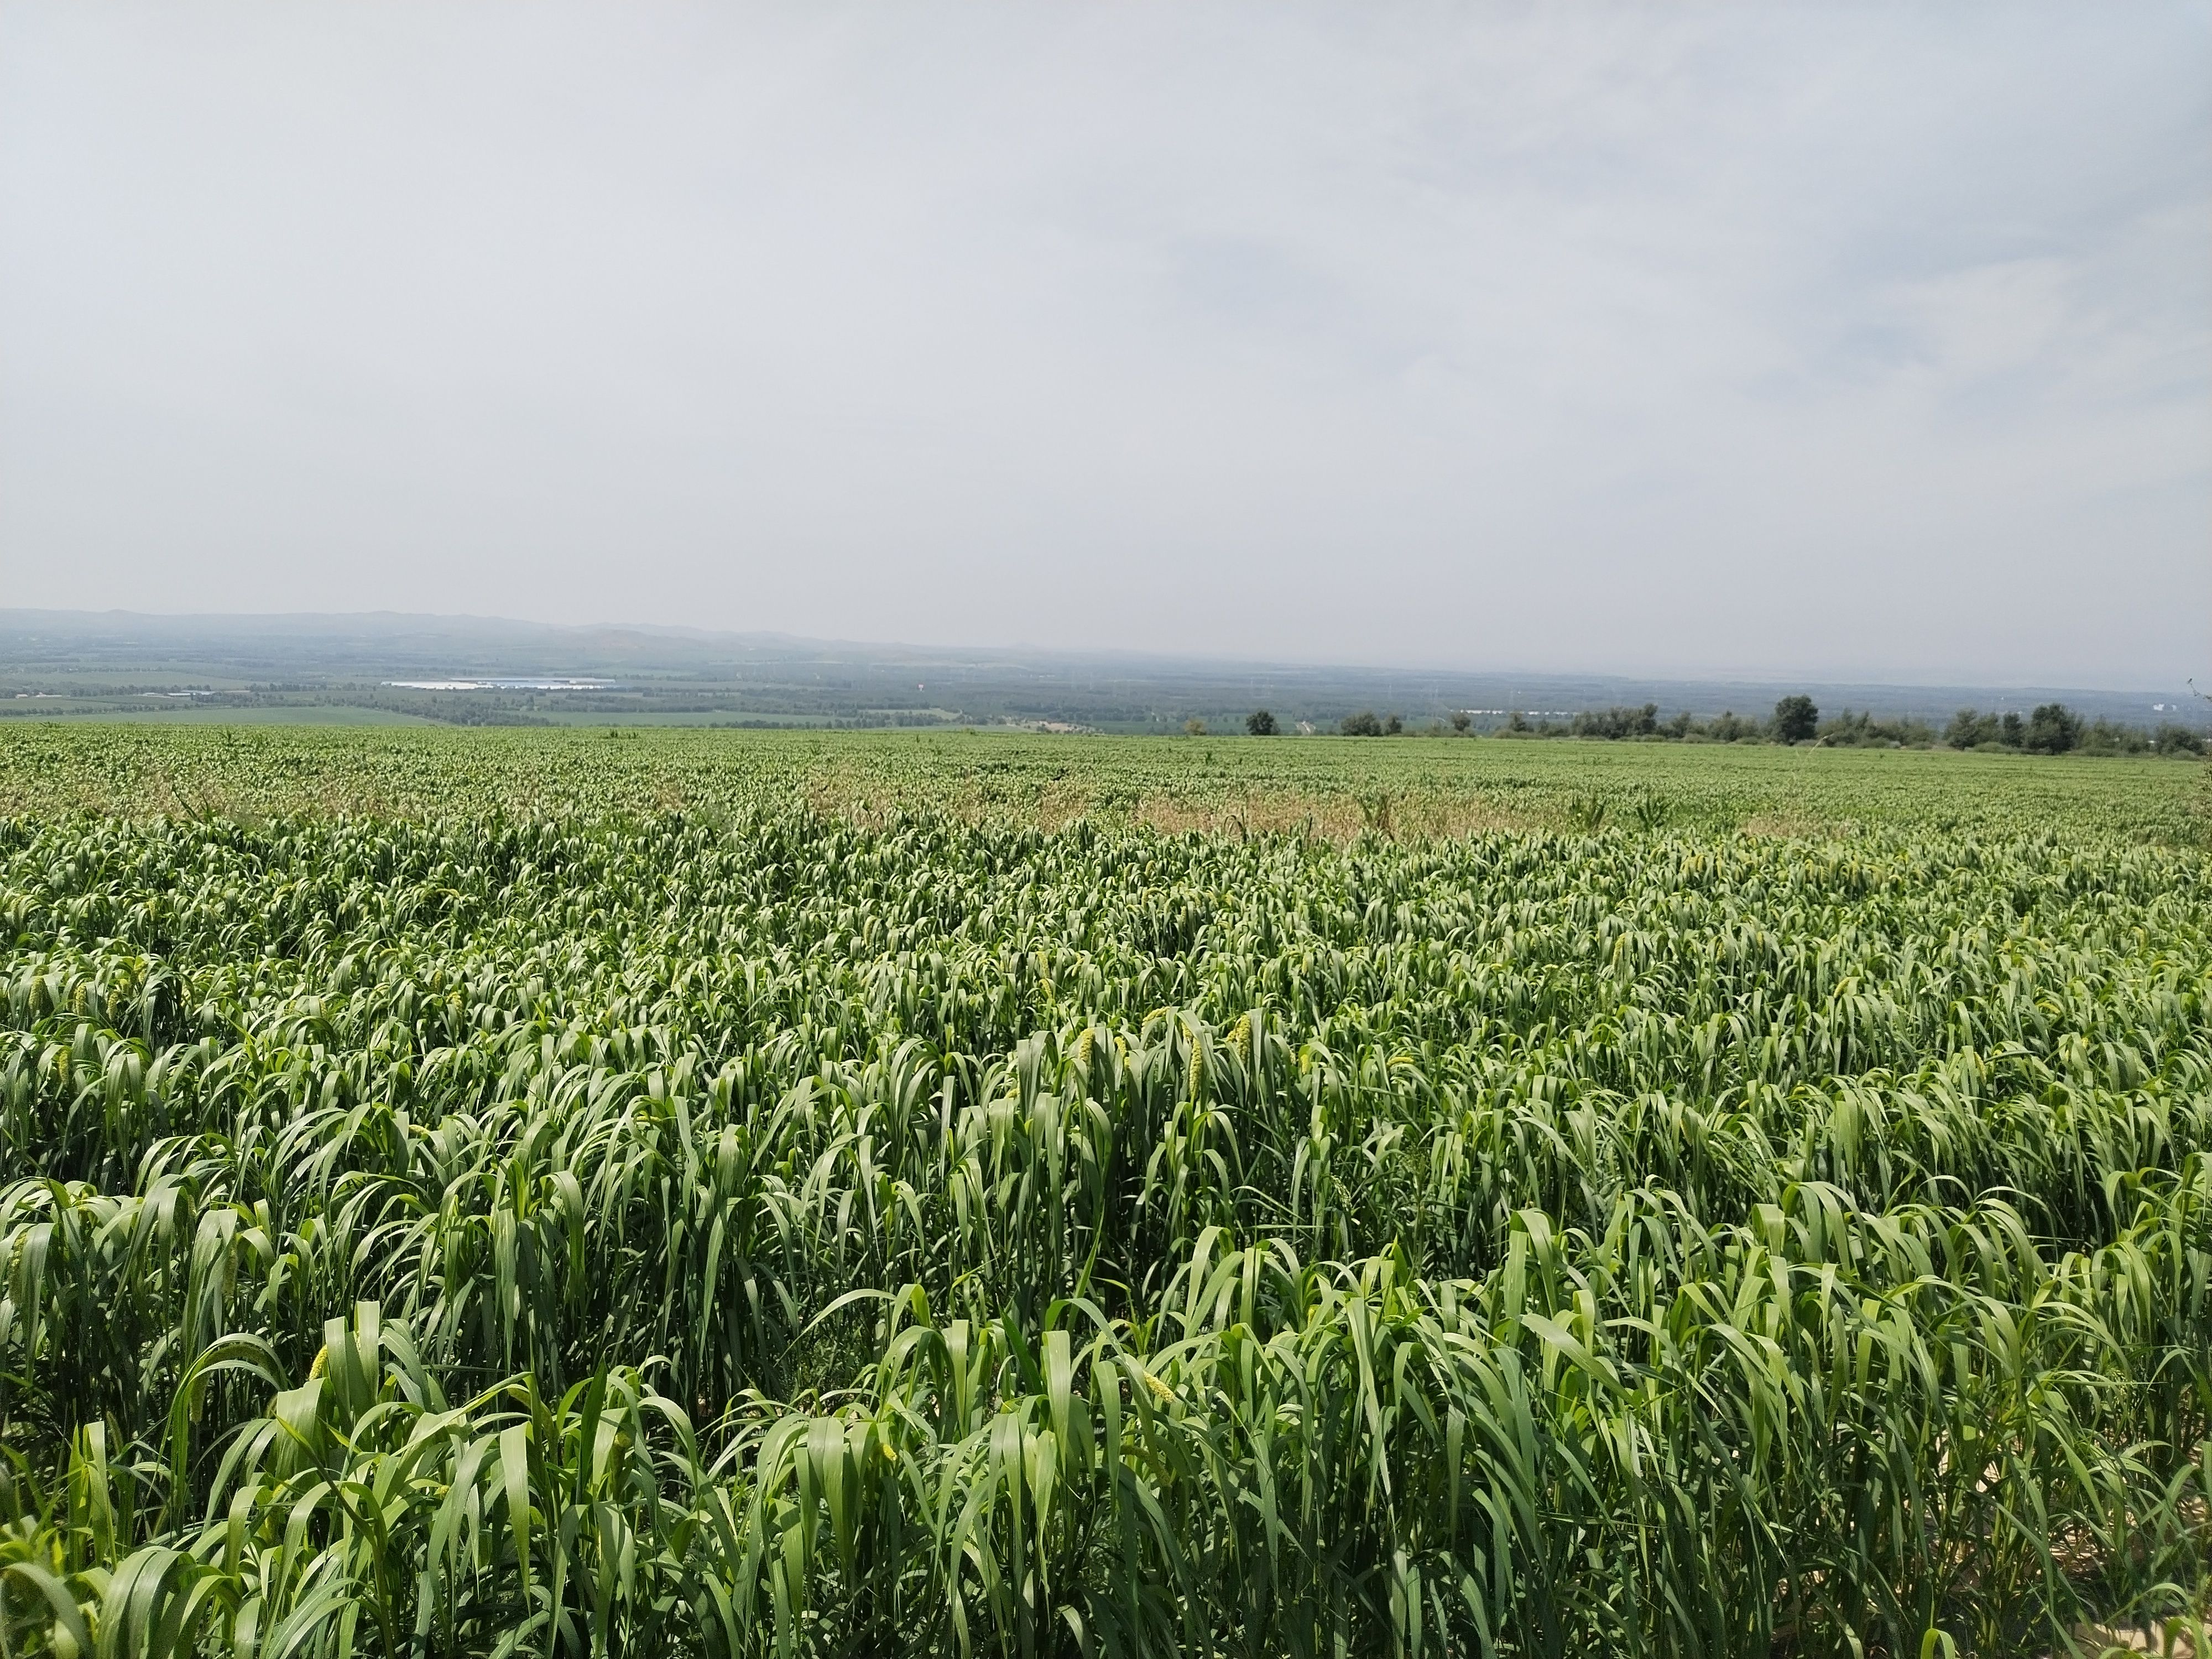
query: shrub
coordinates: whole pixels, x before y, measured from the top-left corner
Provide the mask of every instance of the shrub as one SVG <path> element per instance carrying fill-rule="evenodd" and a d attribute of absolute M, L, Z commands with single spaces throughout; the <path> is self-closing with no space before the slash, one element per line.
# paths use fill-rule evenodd
<path fill-rule="evenodd" d="M 1875 720 L 1869 712 L 1845 709 L 1840 716 L 1820 724 L 1818 740 L 1825 745 L 1845 747 L 1929 747 L 1936 741 L 1936 733 L 1923 722 L 1914 720 Z"/>
<path fill-rule="evenodd" d="M 1572 735 L 1612 739 L 1654 735 L 1657 732 L 1656 704 L 1648 702 L 1639 708 L 1622 707 L 1577 712 L 1572 718 L 1568 729 Z"/>

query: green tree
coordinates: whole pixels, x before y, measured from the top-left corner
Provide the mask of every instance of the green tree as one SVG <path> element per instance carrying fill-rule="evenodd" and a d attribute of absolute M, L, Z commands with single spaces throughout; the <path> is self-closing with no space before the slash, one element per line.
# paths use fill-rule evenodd
<path fill-rule="evenodd" d="M 1201 718 L 1194 716 L 1186 720 L 1183 729 L 1186 734 L 1194 736 L 1206 735 L 1207 732 L 1206 722 Z"/>
<path fill-rule="evenodd" d="M 1469 730 L 1471 724 L 1471 716 L 1467 711 L 1455 711 L 1450 717 L 1450 726 L 1455 733 L 1465 735 Z"/>
<path fill-rule="evenodd" d="M 2028 720 L 2022 746 L 2031 751 L 2051 754 L 2063 753 L 2076 747 L 2082 738 L 2083 720 L 2062 703 L 2053 702 L 2036 707 Z"/>
<path fill-rule="evenodd" d="M 1794 694 L 1780 699 L 1775 706 L 1773 719 L 1774 734 L 1777 741 L 1790 744 L 1814 738 L 1818 729 L 1818 709 L 1813 700 L 1804 694 Z"/>
<path fill-rule="evenodd" d="M 1255 736 L 1270 736 L 1278 734 L 1278 722 L 1271 711 L 1263 708 L 1255 711 L 1247 716 L 1245 723 L 1248 734 Z"/>
<path fill-rule="evenodd" d="M 1384 729 L 1382 723 L 1371 711 L 1361 710 L 1345 717 L 1340 723 L 1340 729 L 1342 734 L 1349 736 L 1378 736 L 1382 734 Z"/>
<path fill-rule="evenodd" d="M 2000 722 L 1996 714 L 1982 714 L 1971 708 L 1959 709 L 1946 727 L 1943 740 L 1948 746 L 1963 750 L 2000 741 Z"/>
<path fill-rule="evenodd" d="M 1403 723 L 1399 714 L 1393 713 L 1385 717 L 1382 730 L 1384 735 L 1398 735 L 1403 732 Z"/>

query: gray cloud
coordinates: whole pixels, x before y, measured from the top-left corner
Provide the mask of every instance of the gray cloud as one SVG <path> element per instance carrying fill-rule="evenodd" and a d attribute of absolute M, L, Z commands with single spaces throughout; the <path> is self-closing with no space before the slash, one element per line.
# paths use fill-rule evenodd
<path fill-rule="evenodd" d="M 131 13 L 15 4 L 0 10 L 0 560 L 6 604 L 179 610 L 425 608 L 576 621 L 613 617 L 937 642 L 1025 641 L 1457 665 L 2159 684 L 2205 671 L 2212 574 L 2212 15 L 2202 5 L 1789 8 L 1133 7 L 174 9 Z"/>

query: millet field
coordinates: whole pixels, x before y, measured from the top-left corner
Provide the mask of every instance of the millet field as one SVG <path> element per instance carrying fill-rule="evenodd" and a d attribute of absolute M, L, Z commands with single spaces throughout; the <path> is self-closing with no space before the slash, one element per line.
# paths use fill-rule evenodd
<path fill-rule="evenodd" d="M 2212 879 L 2203 768 L 2183 761 L 1567 743 L 24 726 L 0 750 L 0 1653 L 94 1656 L 599 1655 L 1903 1656 L 2090 1653 L 2129 1626 L 2204 1651 L 2212 1544 Z"/>

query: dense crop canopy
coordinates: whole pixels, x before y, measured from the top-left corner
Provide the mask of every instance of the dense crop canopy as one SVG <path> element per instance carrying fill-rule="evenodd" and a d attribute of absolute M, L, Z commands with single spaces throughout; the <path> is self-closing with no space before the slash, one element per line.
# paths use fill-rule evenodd
<path fill-rule="evenodd" d="M 34 814 L 0 822 L 0 1613 L 9 1653 L 1503 1653 L 2021 1652 L 2060 1647 L 2081 1621 L 2202 1612 L 2212 1542 L 2212 869 L 2157 835 L 1881 779 L 1852 833 L 1783 838 L 1717 827 L 1714 775 L 1691 772 L 1677 812 L 1647 773 L 1583 834 L 1537 825 L 1342 842 L 1298 829 L 1176 833 L 1096 806 L 1060 827 L 896 770 L 884 746 L 854 747 L 842 811 L 754 760 L 720 782 L 692 757 L 685 810 L 612 811 L 566 738 L 538 811 L 487 804 L 524 750 L 450 750 L 451 811 L 191 820 Z"/>

